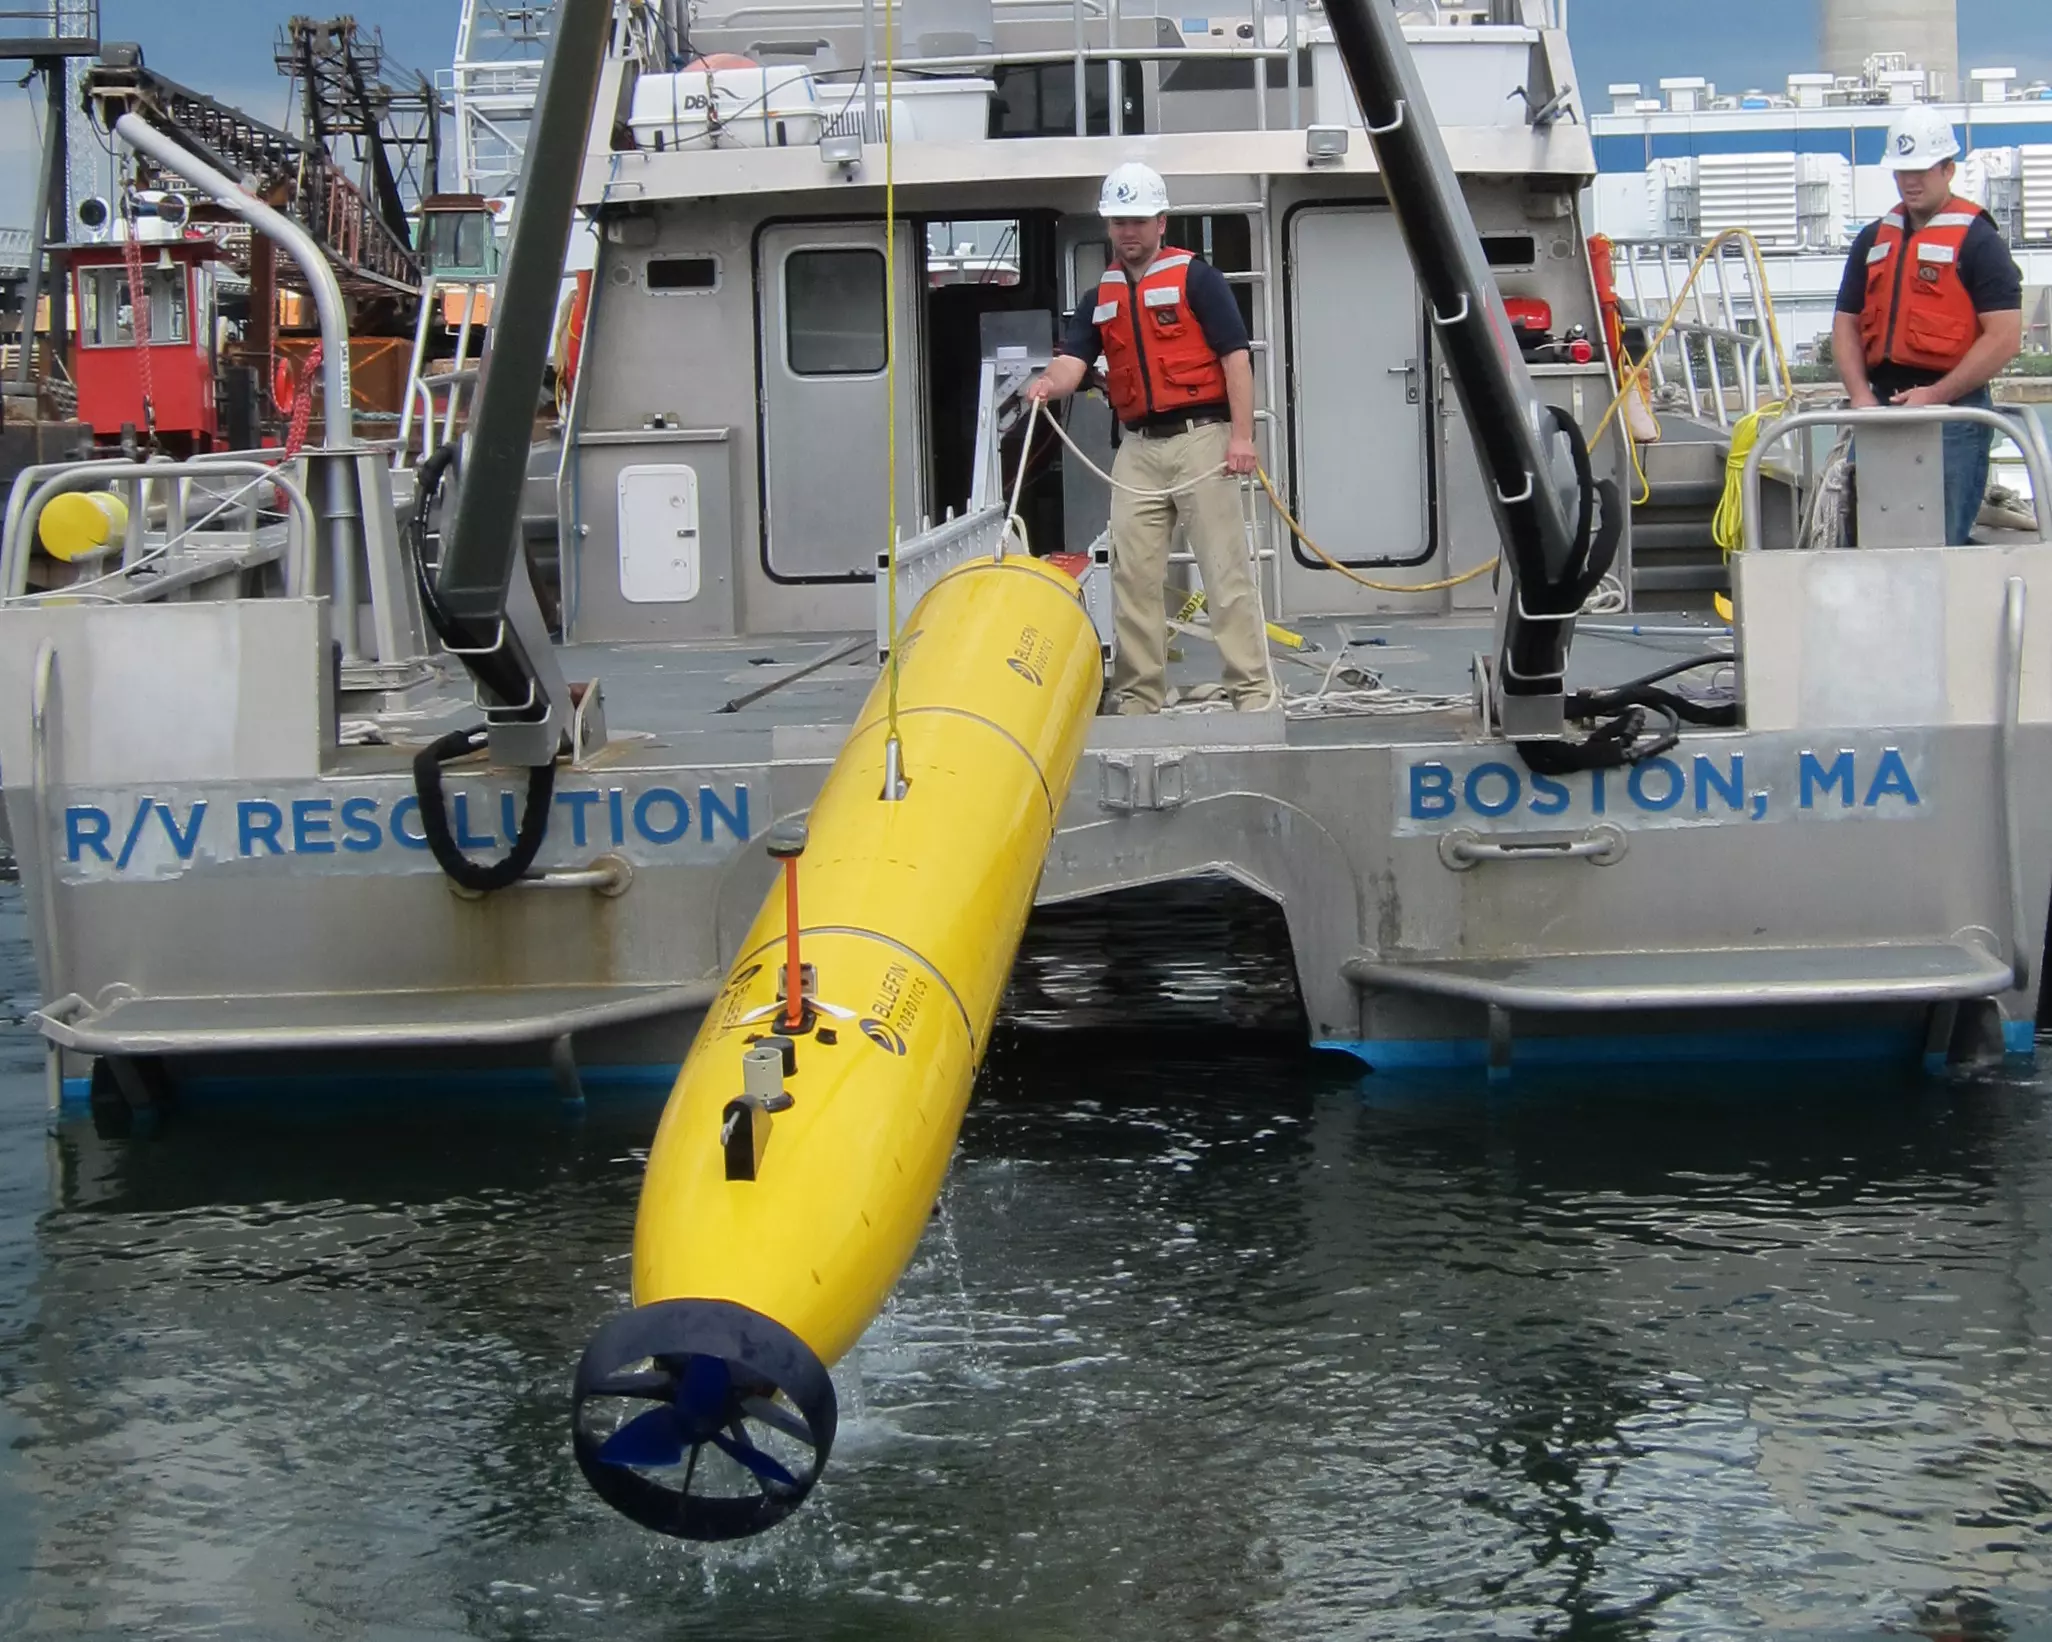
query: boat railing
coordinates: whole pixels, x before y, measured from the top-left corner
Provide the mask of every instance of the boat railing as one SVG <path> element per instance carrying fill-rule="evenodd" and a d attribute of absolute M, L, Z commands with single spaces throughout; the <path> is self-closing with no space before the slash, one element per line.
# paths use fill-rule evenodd
<path fill-rule="evenodd" d="M 1230 26 L 1230 37 L 1166 43 L 1153 39 L 1154 15 L 1122 16 L 1121 0 L 993 0 L 1007 24 L 1070 25 L 1072 40 L 1064 46 L 1049 38 L 1024 47 L 981 45 L 959 53 L 907 55 L 902 49 L 889 53 L 890 73 L 903 76 L 984 76 L 1003 69 L 1072 66 L 1074 136 L 1088 136 L 1092 99 L 1088 71 L 1098 64 L 1283 63 L 1283 86 L 1271 86 L 1266 70 L 1250 75 L 1254 130 L 1271 130 L 1270 92 L 1284 91 L 1286 130 L 1306 126 L 1305 55 L 1329 37 L 1309 0 L 1242 0 L 1243 6 L 1207 16 L 1207 24 Z M 846 99 L 824 111 L 822 133 L 829 138 L 861 134 L 865 141 L 881 141 L 884 127 L 881 81 L 886 14 L 903 0 L 822 0 L 789 8 L 745 4 L 722 13 L 694 14 L 694 35 L 736 34 L 736 50 L 774 51 L 775 40 L 746 40 L 749 31 L 775 27 L 802 32 L 860 27 L 859 62 L 852 41 L 846 57 L 816 74 L 822 90 Z M 1422 0 L 1405 8 L 1406 21 L 1429 26 L 1447 23 L 1494 23 L 1547 29 L 1563 27 L 1566 0 L 1473 0 L 1462 5 Z M 1109 136 L 1125 135 L 1125 97 L 1106 94 L 1104 119 Z M 808 50 L 828 48 L 830 41 L 806 40 Z M 1143 29 L 1150 38 L 1146 44 L 1128 43 Z"/>
<path fill-rule="evenodd" d="M 1758 411 L 1764 403 L 1773 402 L 1774 381 L 1766 366 L 1766 340 L 1761 337 L 1688 321 L 1676 321 L 1663 345 L 1652 352 L 1649 365 L 1654 388 L 1674 388 L 1686 401 L 1690 415 L 1728 429 L 1735 418 Z"/>
<path fill-rule="evenodd" d="M 947 519 L 899 541 L 895 555 L 896 613 L 901 619 L 909 615 L 930 588 L 954 568 L 973 559 L 999 557 L 1009 522 L 1009 505 L 1000 502 Z M 889 655 L 894 638 L 892 627 L 892 553 L 878 553 L 875 581 L 877 652 L 880 661 Z"/>
<path fill-rule="evenodd" d="M 1621 316 L 1627 326 L 1644 326 L 1650 339 L 1672 315 L 1675 321 L 1648 361 L 1652 383 L 1680 397 L 1692 417 L 1728 428 L 1733 420 L 1785 397 L 1787 385 L 1781 378 L 1770 335 L 1770 300 L 1763 291 L 1767 273 L 1756 252 L 1742 237 L 1715 240 L 1686 236 L 1614 240 L 1612 260 Z"/>
<path fill-rule="evenodd" d="M 2016 441 L 2031 480 L 2039 540 L 2052 545 L 2052 453 L 2041 425 L 2033 417 L 2012 415 L 1981 407 L 1954 405 L 1950 406 L 1853 408 L 1848 406 L 1796 412 L 1764 425 L 1745 461 L 1741 483 L 1742 539 L 1749 543 L 1767 543 L 1762 529 L 1761 468 L 1769 450 L 1799 432 L 1822 427 L 1855 431 L 1863 427 L 1895 429 L 1925 425 L 1984 425 Z"/>
<path fill-rule="evenodd" d="M 311 587 L 316 518 L 299 477 L 259 457 L 209 456 L 182 461 L 136 462 L 124 459 L 47 464 L 26 468 L 16 480 L 0 532 L 0 603 L 39 598 L 133 603 L 163 597 L 198 578 L 240 566 L 252 568 L 277 556 L 278 543 L 265 544 L 263 512 L 282 503 L 285 512 L 283 549 L 286 593 L 296 595 Z M 59 494 L 90 490 L 112 491 L 125 502 L 127 522 L 124 536 L 86 564 L 119 556 L 115 566 L 65 586 L 29 593 L 26 585 L 31 547 L 45 509 Z M 161 533 L 151 532 L 150 521 L 161 512 Z"/>

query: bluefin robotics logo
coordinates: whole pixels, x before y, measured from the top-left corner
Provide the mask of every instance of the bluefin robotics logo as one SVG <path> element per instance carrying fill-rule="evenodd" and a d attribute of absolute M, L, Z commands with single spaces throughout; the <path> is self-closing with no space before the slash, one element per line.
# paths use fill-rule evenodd
<path fill-rule="evenodd" d="M 1006 659 L 1009 668 L 1036 687 L 1044 685 L 1053 652 L 1053 641 L 1036 627 L 1028 626 L 1022 629 L 1010 655 Z"/>
<path fill-rule="evenodd" d="M 868 1039 L 878 1047 L 900 1057 L 907 1054 L 907 1045 L 903 1037 L 889 1024 L 873 1016 L 866 1016 L 859 1021 L 859 1028 Z"/>

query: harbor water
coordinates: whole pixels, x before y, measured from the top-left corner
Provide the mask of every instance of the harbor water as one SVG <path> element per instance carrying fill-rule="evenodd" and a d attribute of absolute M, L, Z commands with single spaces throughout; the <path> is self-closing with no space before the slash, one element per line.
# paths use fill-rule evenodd
<path fill-rule="evenodd" d="M 1392 1083 L 1270 1038 L 1014 1031 L 987 1069 L 940 1211 L 892 1303 L 839 1374 L 843 1433 L 819 1492 L 783 1529 L 736 1548 L 691 1548 L 634 1530 L 583 1487 L 566 1444 L 567 1378 L 594 1325 L 623 1303 L 635 1195 L 661 1092 L 599 1099 L 575 1122 L 545 1092 L 463 1089 L 424 1106 L 371 1088 L 291 1108 L 198 1105 L 149 1142 L 99 1143 L 82 1117 L 50 1122 L 39 1045 L 21 1019 L 35 991 L 18 896 L 0 904 L 0 1637 L 169 1639 L 764 1638 L 2052 1637 L 2052 1078 L 2001 1075 L 1951 1083 L 1798 1067 L 1772 1079 L 1651 1071 L 1510 1085 Z"/>

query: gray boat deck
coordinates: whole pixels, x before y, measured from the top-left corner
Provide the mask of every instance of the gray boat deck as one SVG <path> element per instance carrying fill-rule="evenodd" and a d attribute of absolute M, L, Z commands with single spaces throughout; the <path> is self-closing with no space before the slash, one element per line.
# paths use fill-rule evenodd
<path fill-rule="evenodd" d="M 605 758 L 617 767 L 647 760 L 708 766 L 734 766 L 831 756 L 878 674 L 867 648 L 727 714 L 720 707 L 845 646 L 856 633 L 830 633 L 674 644 L 568 646 L 558 653 L 567 678 L 601 680 L 613 744 Z M 1288 695 L 1313 693 L 1345 646 L 1348 664 L 1372 671 L 1394 689 L 1467 698 L 1472 656 L 1491 645 L 1488 620 L 1352 618 L 1314 618 L 1292 624 L 1317 648 L 1294 653 L 1275 648 L 1278 677 Z M 1313 718 L 1183 711 L 1158 720 L 1101 719 L 1092 745 L 1215 744 L 1373 745 L 1462 738 L 1473 722 L 1464 705 L 1452 711 Z M 1592 618 L 1577 638 L 1570 679 L 1577 686 L 1614 685 L 1676 659 L 1730 648 L 1729 630 L 1704 622 L 1685 635 L 1671 631 L 1684 624 L 1664 615 L 1651 636 L 1590 629 L 1629 624 L 1630 617 Z M 1171 653 L 1170 684 L 1185 689 L 1217 678 L 1217 654 L 1205 640 L 1182 636 Z M 396 750 L 367 748 L 348 752 L 356 767 L 382 765 Z M 423 726 L 420 740 L 444 727 L 440 718 Z"/>

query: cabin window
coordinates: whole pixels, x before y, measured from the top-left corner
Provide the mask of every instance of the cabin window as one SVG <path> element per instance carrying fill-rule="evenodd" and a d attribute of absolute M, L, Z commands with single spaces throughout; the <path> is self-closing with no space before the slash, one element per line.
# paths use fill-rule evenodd
<path fill-rule="evenodd" d="M 991 102 L 988 135 L 993 138 L 1075 135 L 1075 81 L 1072 61 L 1055 63 L 997 66 L 992 73 L 995 90 Z M 1085 68 L 1085 135 L 1110 134 L 1108 65 L 1093 61 Z M 1145 130 L 1144 82 L 1139 62 L 1121 63 L 1122 129 L 1128 135 Z"/>
<path fill-rule="evenodd" d="M 428 267 L 437 271 L 490 270 L 490 242 L 494 232 L 490 213 L 480 209 L 472 211 L 433 210 L 423 212 L 422 223 L 423 251 Z"/>
<path fill-rule="evenodd" d="M 880 251 L 863 248 L 795 250 L 784 264 L 786 350 L 790 369 L 798 376 L 872 375 L 882 371 L 886 363 L 885 258 Z"/>
<path fill-rule="evenodd" d="M 1491 269 L 1529 269 L 1535 267 L 1538 260 L 1538 250 L 1535 236 L 1524 233 L 1485 233 L 1480 236 L 1487 264 Z"/>
<path fill-rule="evenodd" d="M 719 281 L 719 261 L 711 255 L 651 257 L 645 267 L 645 289 L 654 294 L 688 294 L 709 292 L 717 289 Z"/>
<path fill-rule="evenodd" d="M 968 284 L 1012 287 L 1020 284 L 1020 222 L 1016 219 L 989 220 L 935 220 L 926 224 L 927 282 L 930 288 Z"/>
<path fill-rule="evenodd" d="M 79 277 L 80 306 L 79 327 L 80 341 L 87 347 L 133 346 L 135 341 L 129 281 L 126 270 L 120 266 L 83 269 Z M 184 344 L 188 339 L 187 280 L 182 265 L 167 269 L 152 266 L 145 269 L 145 287 L 149 294 L 151 345 Z"/>

